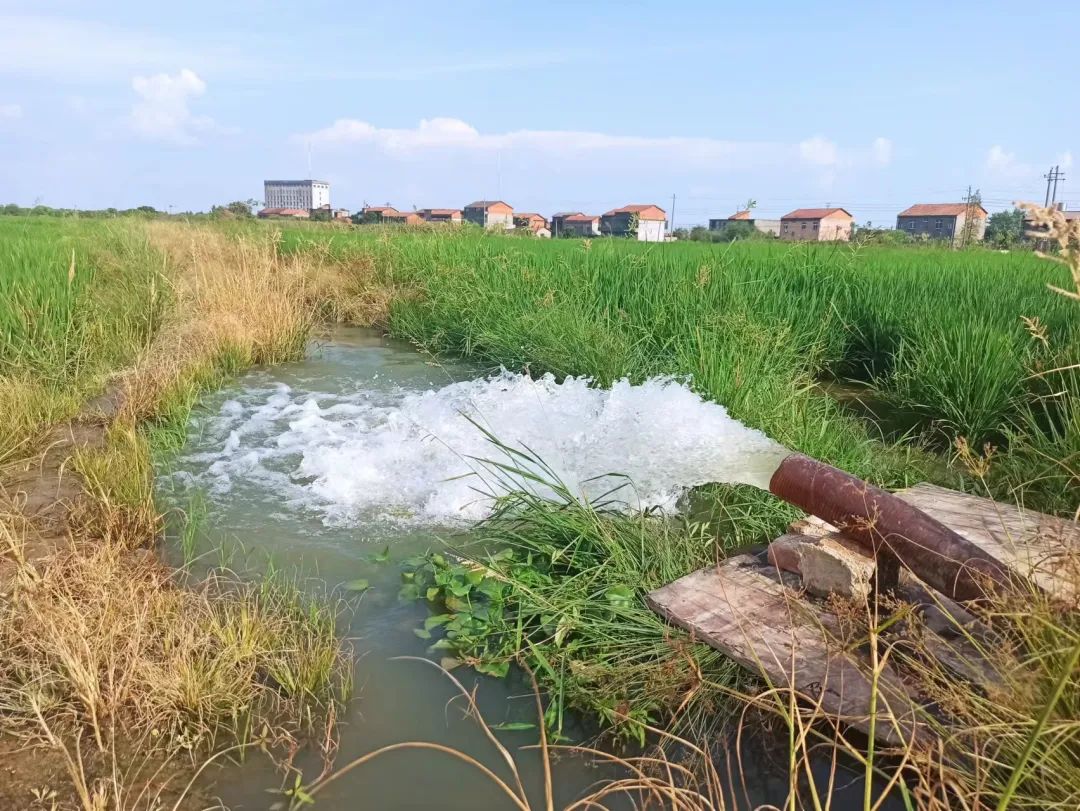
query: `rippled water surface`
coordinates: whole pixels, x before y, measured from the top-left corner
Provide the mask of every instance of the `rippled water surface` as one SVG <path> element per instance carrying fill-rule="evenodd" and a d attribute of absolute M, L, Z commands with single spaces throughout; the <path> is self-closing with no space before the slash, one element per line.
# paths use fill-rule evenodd
<path fill-rule="evenodd" d="M 583 380 L 554 381 L 452 364 L 434 364 L 410 347 L 366 330 L 342 329 L 314 348 L 304 361 L 249 372 L 203 402 L 192 416 L 188 445 L 158 476 L 163 501 L 181 509 L 206 511 L 194 552 L 216 565 L 223 539 L 233 568 L 255 575 L 272 565 L 331 587 L 364 577 L 372 587 L 355 601 L 349 630 L 357 649 L 356 696 L 343 720 L 339 765 L 382 745 L 408 740 L 438 740 L 498 764 L 480 735 L 448 701 L 454 693 L 446 678 L 429 666 L 393 657 L 425 655 L 427 643 L 413 633 L 428 612 L 423 604 L 398 602 L 400 576 L 393 561 L 460 538 L 471 522 L 487 514 L 496 486 L 482 460 L 502 458 L 481 427 L 511 447 L 527 447 L 576 492 L 596 496 L 620 481 L 605 474 L 626 474 L 635 484 L 618 492 L 627 509 L 653 507 L 674 510 L 689 487 L 709 481 L 763 481 L 783 452 L 774 442 L 730 419 L 721 406 L 703 401 L 681 381 L 657 378 L 637 387 L 622 382 L 609 390 L 595 389 Z M 344 777 L 320 796 L 317 809 L 390 808 L 478 809 L 506 807 L 505 800 L 469 767 L 438 754 L 398 752 Z M 281 777 L 257 757 L 224 771 L 217 789 L 234 809 L 271 807 Z M 480 702 L 492 723 L 531 719 L 532 698 L 524 683 L 489 679 L 458 670 L 468 686 L 480 681 Z M 554 776 L 561 799 L 574 798 L 608 773 L 577 757 L 559 760 Z M 539 791 L 541 774 L 535 755 L 522 755 L 524 778 Z M 763 773 L 749 776 L 750 793 L 776 797 Z M 501 733 L 513 747 L 532 744 L 534 732 Z M 391 562 L 379 564 L 374 557 L 389 545 Z"/>

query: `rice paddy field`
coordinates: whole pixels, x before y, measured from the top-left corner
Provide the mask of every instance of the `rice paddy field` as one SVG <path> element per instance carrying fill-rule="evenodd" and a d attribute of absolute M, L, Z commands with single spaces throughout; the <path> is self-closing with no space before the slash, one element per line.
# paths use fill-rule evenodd
<path fill-rule="evenodd" d="M 673 378 L 785 447 L 825 461 L 889 489 L 927 480 L 1072 518 L 1080 505 L 1080 329 L 1076 303 L 1047 289 L 1072 286 L 1066 268 L 1026 252 L 760 243 L 646 245 L 609 239 L 545 241 L 461 231 L 228 223 L 220 226 L 0 216 L 0 459 L 0 471 L 45 450 L 49 432 L 119 380 L 132 380 L 133 405 L 110 427 L 99 455 L 76 463 L 94 494 L 95 521 L 77 526 L 73 548 L 101 543 L 120 554 L 154 542 L 162 528 L 152 500 L 150 456 L 177 452 L 188 412 L 205 390 L 248 366 L 294 359 L 321 320 L 371 324 L 427 353 L 480 370 L 589 378 L 596 387 Z M 587 719 L 622 746 L 655 743 L 659 729 L 709 748 L 724 740 L 760 685 L 715 651 L 667 626 L 644 603 L 645 592 L 781 531 L 798 513 L 753 486 L 717 483 L 697 487 L 680 515 L 635 514 L 586 500 L 552 476 L 544 483 L 554 498 L 512 488 L 469 533 L 470 545 L 400 561 L 403 597 L 427 601 L 430 615 L 416 636 L 437 639 L 432 649 L 499 679 L 519 665 L 534 673 L 544 696 L 544 726 L 559 735 L 570 715 Z M 947 762 L 903 760 L 903 775 L 856 748 L 844 750 L 874 778 L 921 787 L 901 796 L 907 808 L 1071 807 L 1079 780 L 1080 637 L 1074 615 L 1054 615 L 1047 606 L 1007 607 L 993 620 L 1011 623 L 1010 692 L 996 697 L 948 695 L 972 735 L 948 742 L 963 755 Z M 334 641 L 334 612 L 293 593 L 232 584 L 219 593 L 198 586 L 199 612 L 170 605 L 165 618 L 209 616 L 208 625 L 186 628 L 189 641 L 214 631 L 216 650 L 231 663 L 227 684 L 195 679 L 219 671 L 195 661 L 183 694 L 196 705 L 160 709 L 186 747 L 195 729 L 213 740 L 204 757 L 255 726 L 237 707 L 262 704 L 297 714 L 283 738 L 290 747 L 302 728 L 333 740 L 315 721 L 340 704 L 343 652 Z M 98 735 L 63 657 L 38 661 L 46 647 L 34 641 L 25 661 L 0 658 L 0 726 L 8 734 L 34 728 L 19 711 L 30 661 L 56 678 L 55 727 L 26 735 L 40 745 Z M 544 470 L 544 459 L 490 437 L 507 474 Z M 120 583 L 135 577 L 122 566 L 104 578 L 95 559 L 81 554 L 68 576 Z M 160 631 L 151 622 L 145 641 L 96 640 L 155 658 Z M 25 568 L 14 521 L 6 514 L 3 556 Z M 110 710 L 147 734 L 154 722 L 118 701 Z M 85 773 L 69 770 L 83 808 L 95 808 Z M 146 590 L 176 588 L 171 578 L 143 572 Z M 234 634 L 227 617 L 253 618 L 257 629 Z M 46 596 L 29 597 L 33 616 L 48 616 Z M 240 643 L 264 626 L 266 650 Z M 724 807 L 704 796 L 677 807 Z M 791 790 L 803 786 L 792 754 Z M 63 593 L 58 612 L 80 604 Z M 802 735 L 780 711 L 793 742 Z M 277 682 L 266 673 L 303 673 Z"/>
<path fill-rule="evenodd" d="M 409 293 L 393 302 L 389 331 L 437 353 L 473 358 L 492 366 L 592 377 L 600 386 L 624 377 L 637 382 L 657 374 L 690 375 L 694 389 L 727 407 L 734 417 L 788 446 L 890 487 L 902 486 L 919 477 L 962 486 L 965 466 L 951 464 L 961 437 L 975 454 L 993 456 L 988 481 L 995 495 L 1053 513 L 1070 514 L 1077 508 L 1077 468 L 1080 463 L 1080 377 L 1073 365 L 1080 361 L 1080 322 L 1073 303 L 1047 289 L 1047 284 L 1068 285 L 1067 270 L 1032 253 L 765 243 L 643 245 L 613 240 L 539 241 L 437 233 L 392 235 L 320 234 L 298 229 L 284 233 L 283 249 L 304 251 L 314 244 L 343 257 L 357 256 Z M 837 380 L 882 406 L 877 420 L 844 407 L 829 393 Z M 898 432 L 889 414 L 906 415 L 905 432 Z"/>

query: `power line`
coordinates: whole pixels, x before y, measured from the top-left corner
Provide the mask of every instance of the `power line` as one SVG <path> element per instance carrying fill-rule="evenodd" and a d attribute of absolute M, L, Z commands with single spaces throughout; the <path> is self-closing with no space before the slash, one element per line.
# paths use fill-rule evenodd
<path fill-rule="evenodd" d="M 1048 173 L 1043 176 L 1047 182 L 1047 186 L 1044 207 L 1049 208 L 1052 204 L 1056 203 L 1057 195 L 1057 188 L 1059 180 L 1063 181 L 1066 177 L 1060 170 L 1059 166 L 1055 165 Z"/>

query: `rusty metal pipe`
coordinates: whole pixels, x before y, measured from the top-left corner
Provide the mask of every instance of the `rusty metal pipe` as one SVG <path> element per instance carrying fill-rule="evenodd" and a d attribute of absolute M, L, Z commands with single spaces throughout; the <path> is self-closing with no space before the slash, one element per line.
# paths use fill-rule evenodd
<path fill-rule="evenodd" d="M 987 591 L 1013 590 L 1020 586 L 1034 587 L 984 550 L 916 507 L 837 468 L 799 454 L 792 454 L 784 459 L 771 477 L 769 489 L 776 496 L 828 522 L 876 557 L 890 554 L 922 580 L 945 595 L 958 600 L 975 600 L 987 597 Z"/>

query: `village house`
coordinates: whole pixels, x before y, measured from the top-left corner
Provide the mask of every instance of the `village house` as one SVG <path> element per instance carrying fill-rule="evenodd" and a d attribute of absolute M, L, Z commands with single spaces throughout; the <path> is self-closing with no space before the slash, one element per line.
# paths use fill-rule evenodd
<path fill-rule="evenodd" d="M 733 223 L 741 222 L 746 223 L 759 232 L 779 237 L 781 228 L 781 221 L 777 219 L 764 219 L 753 217 L 750 210 L 742 210 L 724 219 L 710 219 L 708 226 L 709 231 L 722 231 Z"/>
<path fill-rule="evenodd" d="M 273 207 L 260 210 L 257 214 L 258 218 L 271 219 L 310 219 L 311 214 L 309 210 L 304 209 L 292 208 Z"/>
<path fill-rule="evenodd" d="M 460 224 L 462 221 L 462 211 L 457 209 L 435 209 L 430 208 L 420 210 L 419 214 L 424 221 L 431 223 L 451 223 Z"/>
<path fill-rule="evenodd" d="M 513 215 L 513 221 L 516 228 L 527 229 L 536 233 L 542 229 L 546 230 L 548 226 L 547 220 L 541 215 L 537 213 L 527 212 L 520 212 Z"/>
<path fill-rule="evenodd" d="M 401 225 L 418 225 L 424 221 L 417 211 L 408 212 L 403 212 L 395 211 L 392 213 L 383 213 L 381 221 L 388 224 Z"/>
<path fill-rule="evenodd" d="M 370 224 L 375 224 L 383 222 L 389 215 L 395 215 L 399 213 L 395 208 L 388 206 L 366 206 L 362 208 L 359 214 L 359 222 Z"/>
<path fill-rule="evenodd" d="M 564 223 L 566 218 L 572 216 L 583 216 L 583 212 L 577 211 L 566 211 L 562 212 L 557 212 L 550 217 L 550 228 L 553 237 L 557 238 L 563 235 L 564 231 Z"/>
<path fill-rule="evenodd" d="M 600 231 L 604 235 L 636 238 L 638 241 L 659 242 L 664 241 L 666 233 L 666 213 L 661 207 L 649 204 L 631 204 L 607 212 L 601 216 Z"/>
<path fill-rule="evenodd" d="M 492 201 L 484 200 L 471 203 L 464 208 L 464 219 L 468 222 L 478 225 L 484 228 L 499 228 L 508 230 L 514 228 L 512 207 L 503 201 Z"/>
<path fill-rule="evenodd" d="M 898 214 L 896 228 L 914 237 L 922 237 L 939 240 L 946 240 L 955 245 L 963 241 L 981 241 L 985 233 L 988 213 L 980 204 L 970 205 L 963 203 L 947 203 L 943 204 L 916 204 Z M 971 217 L 970 224 L 967 219 L 970 211 Z"/>
<path fill-rule="evenodd" d="M 600 235 L 600 217 L 578 213 L 562 215 L 560 221 L 558 236 L 570 236 L 591 237 Z"/>
<path fill-rule="evenodd" d="M 793 241 L 850 241 L 853 222 L 853 216 L 843 208 L 833 207 L 831 208 L 814 208 L 798 209 L 785 215 L 781 219 L 780 239 Z"/>

